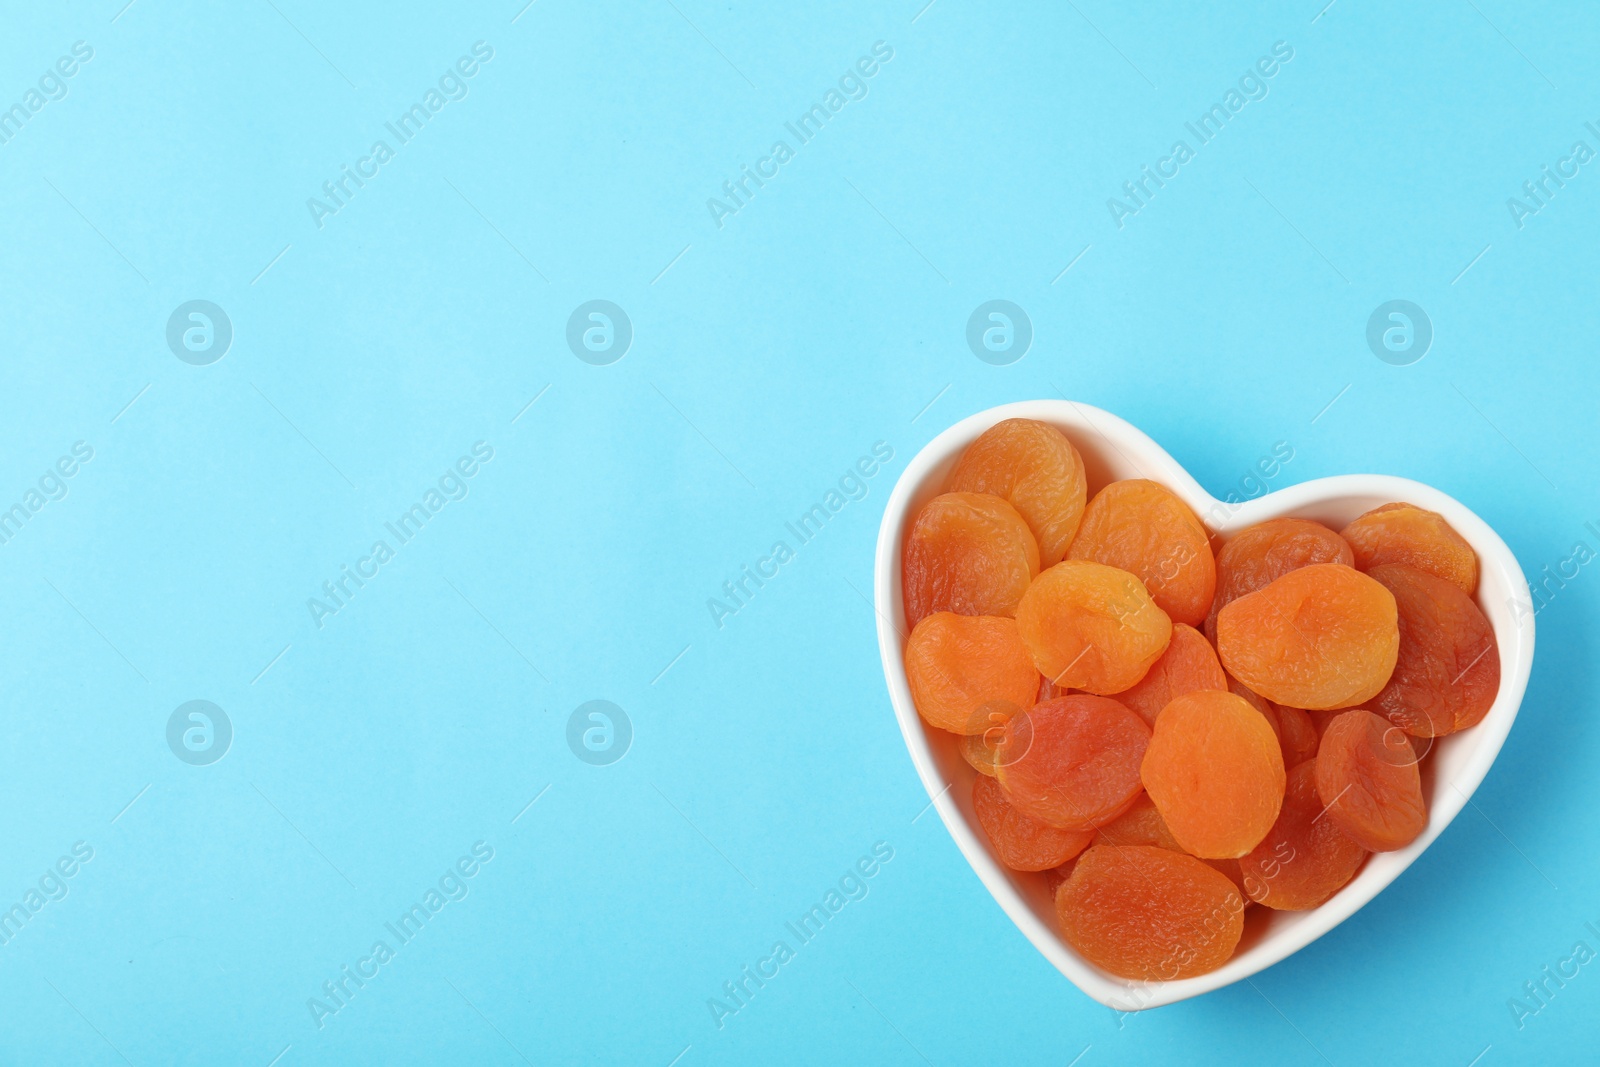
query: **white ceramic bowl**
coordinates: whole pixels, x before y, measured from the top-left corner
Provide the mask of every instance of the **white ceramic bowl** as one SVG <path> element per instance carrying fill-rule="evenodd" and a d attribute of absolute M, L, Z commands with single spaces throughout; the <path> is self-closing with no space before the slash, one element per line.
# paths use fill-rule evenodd
<path fill-rule="evenodd" d="M 874 581 L 880 651 L 891 701 L 915 767 L 951 835 L 992 895 L 1031 942 L 1064 975 L 1095 1001 L 1124 1012 L 1177 1002 L 1237 982 L 1281 960 L 1337 926 L 1375 896 L 1421 855 L 1462 809 L 1496 757 L 1516 715 L 1527 684 L 1534 650 L 1534 618 L 1514 605 L 1530 601 L 1526 578 L 1509 548 L 1484 521 L 1452 497 L 1415 481 L 1382 475 L 1343 475 L 1293 485 L 1233 506 L 1213 498 L 1173 458 L 1141 431 L 1106 411 L 1072 401 L 1044 400 L 1007 404 L 968 417 L 937 436 L 911 460 L 889 497 L 877 544 Z M 916 713 L 903 669 L 905 623 L 901 579 L 902 538 L 922 505 L 940 493 L 945 477 L 966 447 L 986 429 L 1008 418 L 1031 418 L 1059 427 L 1082 454 L 1092 489 L 1122 478 L 1148 478 L 1167 486 L 1188 504 L 1212 532 L 1225 536 L 1266 519 L 1289 516 L 1313 519 L 1338 529 L 1364 511 L 1391 501 L 1405 501 L 1440 513 L 1477 551 L 1481 571 L 1476 599 L 1493 627 L 1501 660 L 1500 690 L 1490 712 L 1477 726 L 1439 740 L 1422 770 L 1430 818 L 1425 832 L 1405 850 L 1372 855 L 1349 885 L 1316 910 L 1278 913 L 1263 907 L 1249 908 L 1240 948 L 1223 967 L 1202 976 L 1172 981 L 1131 981 L 1113 976 L 1081 958 L 1060 936 L 1045 875 L 1013 872 L 998 862 L 976 821 L 971 802 L 974 771 L 960 756 L 955 736 L 927 726 Z"/>

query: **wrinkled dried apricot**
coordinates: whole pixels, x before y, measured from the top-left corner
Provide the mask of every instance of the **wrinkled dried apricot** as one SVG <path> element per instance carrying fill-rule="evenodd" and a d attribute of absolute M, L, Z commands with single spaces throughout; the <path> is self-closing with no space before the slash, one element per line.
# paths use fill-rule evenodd
<path fill-rule="evenodd" d="M 959 750 L 964 760 L 982 775 L 994 778 L 997 772 L 994 765 L 995 749 L 983 734 L 962 735 L 959 740 Z"/>
<path fill-rule="evenodd" d="M 1427 826 L 1427 813 L 1415 756 L 1405 734 L 1377 715 L 1357 708 L 1337 716 L 1328 725 L 1322 737 L 1315 763 L 1315 777 L 1318 794 L 1328 813 L 1350 839 L 1370 852 L 1396 851 L 1411 843 Z"/>
<path fill-rule="evenodd" d="M 1230 678 L 1229 691 L 1240 696 L 1264 717 L 1278 739 L 1286 768 L 1315 757 L 1320 732 L 1315 723 L 1314 715 L 1332 715 L 1336 712 L 1312 713 L 1299 709 L 1286 707 L 1267 700 L 1252 692 L 1236 680 Z"/>
<path fill-rule="evenodd" d="M 1244 879 L 1244 890 L 1253 900 L 1279 910 L 1304 910 L 1317 907 L 1350 881 L 1368 853 L 1344 833 L 1335 820 L 1323 817 L 1324 807 L 1316 787 L 1314 761 L 1302 762 L 1288 772 L 1283 807 L 1275 824 L 1259 845 L 1239 861 Z"/>
<path fill-rule="evenodd" d="M 1410 566 L 1394 564 L 1375 566 L 1367 572 L 1395 595 L 1398 612 L 1400 639 L 1396 668 L 1386 686 L 1367 706 L 1413 736 L 1436 737 L 1476 725 L 1487 714 L 1498 692 L 1500 673 L 1499 655 L 1493 629 L 1475 602 L 1454 583 Z"/>
<path fill-rule="evenodd" d="M 1075 865 L 1076 857 L 1061 865 L 1042 872 L 1043 883 L 1052 901 L 1060 885 L 1069 877 Z"/>
<path fill-rule="evenodd" d="M 958 747 L 965 761 L 982 774 L 993 777 L 997 772 L 996 765 L 1000 758 L 997 747 L 1003 738 L 1005 725 L 1014 719 L 1018 719 L 1020 728 L 1009 751 L 1013 758 L 1020 756 L 1031 741 L 1029 730 L 1031 722 L 1024 713 L 1033 703 L 1018 704 L 998 699 L 979 706 L 961 736 Z"/>
<path fill-rule="evenodd" d="M 1345 527 L 1342 533 L 1354 552 L 1356 566 L 1364 571 L 1384 564 L 1403 564 L 1425 571 L 1455 584 L 1470 596 L 1475 592 L 1478 578 L 1478 563 L 1474 550 L 1439 513 L 1402 503 L 1390 503 L 1364 513 Z"/>
<path fill-rule="evenodd" d="M 1097 829 L 1093 844 L 1130 845 L 1146 845 L 1182 851 L 1182 846 L 1178 844 L 1147 794 L 1141 794 L 1127 811 Z"/>
<path fill-rule="evenodd" d="M 1228 680 L 1211 645 L 1199 631 L 1188 625 L 1174 623 L 1168 648 L 1138 683 L 1116 695 L 1117 699 L 1139 714 L 1148 723 L 1153 725 L 1159 712 L 1175 697 L 1190 692 L 1204 690 L 1227 690 Z"/>
<path fill-rule="evenodd" d="M 1007 800 L 995 779 L 980 775 L 974 780 L 973 803 L 978 822 L 988 837 L 1000 861 L 1009 868 L 1022 871 L 1040 871 L 1059 866 L 1082 852 L 1094 837 L 1094 831 L 1071 831 L 1058 829 L 1026 815 Z"/>
<path fill-rule="evenodd" d="M 1028 587 L 1015 611 L 1020 635 L 1040 672 L 1057 685 L 1107 696 L 1128 689 L 1143 677 L 1168 646 L 1172 625 L 1135 575 L 1095 562 L 1068 560 L 1047 569 Z"/>
<path fill-rule="evenodd" d="M 1150 728 L 1134 713 L 1113 699 L 1087 694 L 1074 694 L 1041 703 L 1006 724 L 997 748 L 997 777 L 1009 800 L 1024 813 L 1059 829 L 1089 830 L 1115 819 L 1133 803 L 1140 791 L 1139 766 L 1150 738 Z"/>
<path fill-rule="evenodd" d="M 1247 528 L 1231 537 L 1216 555 L 1217 580 L 1216 591 L 1205 625 L 1205 633 L 1214 640 L 1216 635 L 1215 620 L 1221 609 L 1234 600 L 1262 588 L 1292 570 L 1319 563 L 1340 563 L 1353 567 L 1354 559 L 1350 545 L 1337 533 L 1323 524 L 1303 519 L 1281 518 L 1266 521 Z"/>
<path fill-rule="evenodd" d="M 1217 648 L 1224 668 L 1255 693 L 1278 704 L 1305 709 L 1328 709 L 1354 706 L 1378 694 L 1391 677 L 1398 651 L 1399 633 L 1394 596 L 1376 580 L 1342 564 L 1317 564 L 1293 570 L 1261 589 L 1233 601 L 1217 615 Z"/>
<path fill-rule="evenodd" d="M 1130 845 L 1147 845 L 1181 851 L 1185 851 L 1173 836 L 1147 794 L 1141 794 L 1127 811 L 1095 832 L 1093 844 Z M 1216 860 L 1204 858 L 1203 862 L 1224 874 L 1242 890 L 1242 876 L 1237 859 Z"/>
<path fill-rule="evenodd" d="M 1190 854 L 1207 859 L 1239 858 L 1255 847 L 1275 822 L 1283 797 L 1285 774 L 1280 746 L 1266 720 L 1240 696 L 1228 692 L 1198 691 L 1174 699 L 1160 714 L 1141 766 L 1141 781 L 1174 837 Z"/>
<path fill-rule="evenodd" d="M 1040 678 L 1018 634 L 1014 618 L 960 615 L 938 611 L 919 622 L 908 639 L 905 651 L 905 670 L 913 701 L 920 715 L 931 725 L 962 735 L 989 728 L 977 711 L 992 702 L 1001 701 L 1024 708 L 1032 704 Z"/>
<path fill-rule="evenodd" d="M 1255 902 L 1244 896 L 1243 881 L 1243 875 L 1240 859 L 1202 859 L 1201 861 L 1229 879 L 1240 893 L 1246 906 Z"/>
<path fill-rule="evenodd" d="M 1315 757 L 1318 747 L 1320 736 L 1309 713 L 1301 709 L 1278 705 L 1274 708 L 1285 766 L 1291 767 Z"/>
<path fill-rule="evenodd" d="M 1096 845 L 1080 855 L 1069 877 L 1056 890 L 1055 905 L 1065 940 L 1091 963 L 1119 977 L 1142 980 L 1172 980 L 1214 971 L 1231 956 L 1242 934 L 1244 903 L 1236 887 L 1227 877 L 1189 855 L 1157 847 Z"/>
<path fill-rule="evenodd" d="M 902 570 L 906 624 L 914 628 L 924 617 L 940 610 L 966 615 L 1014 616 L 1019 600 L 1039 570 L 1038 547 L 1031 532 L 1016 510 L 999 497 L 973 493 L 947 493 L 933 499 L 919 512 L 905 541 Z"/>
<path fill-rule="evenodd" d="M 1281 740 L 1281 733 L 1277 718 L 1276 705 L 1254 693 L 1236 679 L 1229 677 L 1229 691 L 1241 697 L 1253 708 L 1262 714 L 1277 737 Z"/>
<path fill-rule="evenodd" d="M 945 491 L 985 493 L 1004 498 L 1018 511 L 1036 537 L 1043 568 L 1060 562 L 1077 531 L 1086 502 L 1087 484 L 1083 462 L 1077 450 L 1058 429 L 1036 420 L 1008 419 L 996 424 L 969 445 L 946 480 Z"/>
<path fill-rule="evenodd" d="M 1215 591 L 1216 567 L 1207 532 L 1192 510 L 1170 490 L 1153 481 L 1133 479 L 1113 482 L 1094 495 L 1085 509 L 1082 522 L 1067 554 L 1068 559 L 1093 561 L 1128 571 L 1142 580 L 1157 605 L 1174 621 L 1197 627 L 1205 619 Z"/>

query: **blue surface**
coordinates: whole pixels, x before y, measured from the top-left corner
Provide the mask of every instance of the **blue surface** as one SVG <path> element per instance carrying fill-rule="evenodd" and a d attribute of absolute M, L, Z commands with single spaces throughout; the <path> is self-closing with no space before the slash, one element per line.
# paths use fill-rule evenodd
<path fill-rule="evenodd" d="M 869 605 L 872 543 L 890 486 L 916 448 L 957 418 L 1002 401 L 1064 394 L 1113 410 L 1150 433 L 1221 496 L 1282 441 L 1294 449 L 1273 486 L 1351 470 L 1405 474 L 1453 493 L 1500 529 L 1534 582 L 1600 536 L 1594 365 L 1600 161 L 1570 162 L 1576 140 L 1598 151 L 1600 14 L 1484 0 L 1399 10 L 1362 1 L 1249 4 L 1205 16 L 1176 5 L 904 3 L 470 2 L 454 10 L 262 0 L 76 0 L 9 9 L 0 39 L 0 107 L 19 102 L 0 148 L 3 385 L 0 389 L 0 508 L 23 505 L 0 548 L 4 753 L 0 906 L 23 905 L 0 951 L 0 1061 L 8 1063 L 1019 1063 L 1527 1063 L 1591 1057 L 1600 974 L 1546 979 L 1580 940 L 1600 951 L 1594 647 L 1600 578 L 1575 562 L 1540 613 L 1538 659 L 1521 717 L 1473 804 L 1411 870 L 1349 923 L 1249 984 L 1124 1020 L 1076 992 L 1012 927 L 931 815 L 887 705 Z M 1367 347 L 1367 318 L 1390 299 L 1423 307 L 1434 333 L 1424 359 L 1394 366 Z M 998 298 L 1024 308 L 1034 335 L 1022 359 L 997 366 L 968 349 L 967 316 Z M 195 299 L 217 304 L 233 327 L 226 354 L 189 352 L 166 329 L 175 308 Z M 1243 82 L 1237 113 L 1204 145 L 1187 129 L 1279 43 L 1292 57 Z M 1182 138 L 1193 155 L 1130 215 L 1107 205 Z M 583 317 L 568 348 L 568 317 L 592 299 L 625 309 L 632 345 L 606 364 L 606 321 Z M 759 966 L 778 973 L 720 1020 L 707 1003 Z M 747 567 L 773 572 L 731 615 L 707 607 Z M 785 927 L 834 889 L 844 906 L 809 942 Z M 785 527 L 836 487 L 840 509 L 803 545 Z M 233 733 L 218 761 L 219 721 L 168 720 L 192 699 L 220 706 Z M 1562 162 L 1571 177 L 1535 212 L 1521 187 Z M 624 759 L 620 718 L 568 720 L 591 699 L 621 707 L 633 731 Z M 785 125 L 836 102 L 804 142 Z M 744 166 L 771 175 L 729 203 Z M 420 502 L 423 529 L 387 527 Z M 415 103 L 426 124 L 390 132 Z"/>

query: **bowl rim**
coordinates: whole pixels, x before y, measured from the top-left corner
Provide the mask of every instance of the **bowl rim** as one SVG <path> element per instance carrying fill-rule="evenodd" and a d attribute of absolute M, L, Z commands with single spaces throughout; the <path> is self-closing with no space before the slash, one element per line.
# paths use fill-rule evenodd
<path fill-rule="evenodd" d="M 1388 475 L 1348 474 L 1295 483 L 1237 503 L 1216 499 L 1153 439 L 1126 421 L 1097 407 L 1064 398 L 1005 403 L 970 415 L 935 436 L 905 466 L 887 500 L 875 550 L 874 597 L 879 648 L 891 703 L 909 754 L 933 806 L 973 870 L 1009 917 L 1049 962 L 1085 994 L 1115 1011 L 1137 1011 L 1185 1000 L 1248 978 L 1308 945 L 1366 905 L 1425 851 L 1466 805 L 1498 755 L 1523 700 L 1534 654 L 1534 618 L 1512 610 L 1516 601 L 1531 605 L 1527 580 L 1513 552 L 1488 524 L 1450 495 L 1420 482 Z M 1476 599 L 1495 631 L 1501 662 L 1500 687 L 1490 711 L 1476 726 L 1451 736 L 1472 742 L 1462 765 L 1451 778 L 1434 783 L 1427 830 L 1403 850 L 1373 855 L 1353 880 L 1316 910 L 1284 914 L 1301 917 L 1269 932 L 1214 972 L 1178 980 L 1131 981 L 1110 975 L 1081 958 L 1028 904 L 1010 873 L 991 856 L 987 843 L 961 812 L 954 797 L 955 781 L 945 782 L 934 755 L 930 730 L 915 711 L 903 668 L 904 620 L 900 575 L 901 540 L 913 503 L 926 492 L 930 477 L 945 470 L 973 440 L 996 423 L 1011 418 L 1035 419 L 1060 428 L 1080 451 L 1103 455 L 1095 436 L 1127 463 L 1170 488 L 1194 510 L 1211 533 L 1226 535 L 1270 518 L 1292 516 L 1354 496 L 1406 501 L 1439 512 L 1478 553 L 1480 580 Z M 1483 602 L 1486 584 L 1507 590 L 1504 604 Z"/>

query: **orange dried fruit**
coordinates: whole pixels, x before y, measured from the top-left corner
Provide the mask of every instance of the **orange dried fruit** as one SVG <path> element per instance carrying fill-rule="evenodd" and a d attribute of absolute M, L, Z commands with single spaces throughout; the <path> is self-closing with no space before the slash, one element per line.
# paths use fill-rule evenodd
<path fill-rule="evenodd" d="M 1094 496 L 1085 509 L 1082 522 L 1067 554 L 1068 559 L 1093 561 L 1127 571 L 1139 577 L 1157 604 L 1173 621 L 1198 626 L 1206 618 L 1216 586 L 1216 567 L 1207 532 L 1193 511 L 1168 488 L 1149 480 L 1133 479 L 1110 483 Z"/>
<path fill-rule="evenodd" d="M 920 715 L 931 725 L 959 734 L 981 732 L 990 726 L 978 712 L 996 700 L 1021 708 L 1032 704 L 1040 679 L 1012 618 L 935 612 L 918 623 L 908 639 L 904 655 L 906 675 L 913 701 Z"/>
<path fill-rule="evenodd" d="M 1211 645 L 1199 631 L 1188 625 L 1175 622 L 1167 649 L 1138 683 L 1116 695 L 1118 699 L 1153 726 L 1160 711 L 1174 698 L 1185 693 L 1203 690 L 1227 691 L 1228 680 Z"/>
<path fill-rule="evenodd" d="M 1141 766 L 1141 781 L 1175 839 L 1189 852 L 1205 859 L 1231 859 L 1245 855 L 1261 841 L 1276 820 L 1283 797 L 1285 774 L 1280 746 L 1265 718 L 1240 697 L 1230 692 L 1200 691 L 1177 697 L 1161 712 Z"/>
<path fill-rule="evenodd" d="M 962 735 L 959 739 L 959 750 L 964 760 L 982 775 L 992 777 L 996 775 L 995 761 L 996 751 L 984 733 Z"/>
<path fill-rule="evenodd" d="M 1041 566 L 1050 567 L 1061 560 L 1076 534 L 1086 502 L 1087 482 L 1083 462 L 1077 450 L 1058 429 L 1036 420 L 1008 419 L 996 424 L 969 445 L 946 480 L 945 491 L 993 494 L 1008 501 L 1026 522 L 1038 542 Z"/>
<path fill-rule="evenodd" d="M 1130 808 L 1115 819 L 1097 828 L 1093 844 L 1128 845 L 1146 845 L 1182 851 L 1182 846 L 1178 844 L 1148 796 L 1142 793 Z"/>
<path fill-rule="evenodd" d="M 1275 707 L 1281 745 L 1285 766 L 1291 767 L 1314 758 L 1317 752 L 1320 736 L 1309 713 L 1301 709 L 1279 705 Z"/>
<path fill-rule="evenodd" d="M 1009 751 L 1014 758 L 1025 752 L 1031 741 L 1031 722 L 1024 713 L 1033 702 L 1018 704 L 998 699 L 979 706 L 959 738 L 959 751 L 968 764 L 984 775 L 995 777 L 1000 756 L 997 747 L 1004 736 L 1006 725 L 1015 718 L 1019 721 L 1019 728 Z"/>
<path fill-rule="evenodd" d="M 1201 861 L 1228 878 L 1239 892 L 1246 906 L 1254 903 L 1244 892 L 1243 874 L 1240 859 L 1202 859 Z"/>
<path fill-rule="evenodd" d="M 1405 503 L 1389 503 L 1365 513 L 1348 524 L 1341 533 L 1353 550 L 1357 567 L 1363 570 L 1386 564 L 1401 564 L 1411 566 L 1453 583 L 1470 596 L 1475 592 L 1478 578 L 1478 561 L 1472 548 L 1440 514 Z"/>
<path fill-rule="evenodd" d="M 1277 706 L 1254 693 L 1236 679 L 1229 677 L 1229 691 L 1241 697 L 1253 708 L 1262 714 L 1277 737 L 1281 740 L 1281 733 L 1277 717 Z"/>
<path fill-rule="evenodd" d="M 1314 767 L 1318 794 L 1328 813 L 1350 839 L 1370 852 L 1395 851 L 1411 843 L 1427 826 L 1427 814 L 1416 757 L 1405 734 L 1379 716 L 1360 708 L 1342 713 L 1329 723 L 1321 739 Z"/>
<path fill-rule="evenodd" d="M 1060 885 L 1069 877 L 1075 865 L 1076 857 L 1062 865 L 1042 872 L 1044 885 L 1052 901 Z"/>
<path fill-rule="evenodd" d="M 1206 620 L 1205 633 L 1214 640 L 1216 616 L 1225 605 L 1240 597 L 1259 590 L 1290 571 L 1306 566 L 1323 563 L 1339 563 L 1353 567 L 1354 559 L 1350 545 L 1337 533 L 1323 524 L 1303 519 L 1281 518 L 1266 521 L 1247 528 L 1231 537 L 1216 555 L 1217 578 L 1216 593 Z"/>
<path fill-rule="evenodd" d="M 1317 564 L 1293 570 L 1263 588 L 1227 604 L 1217 618 L 1217 649 L 1224 668 L 1255 693 L 1278 704 L 1301 709 L 1347 708 L 1373 698 L 1386 686 L 1395 664 L 1400 642 L 1395 597 L 1376 580 L 1342 564 Z"/>
<path fill-rule="evenodd" d="M 1439 737 L 1477 724 L 1489 711 L 1499 690 L 1500 660 L 1493 628 L 1475 602 L 1456 584 L 1411 566 L 1391 564 L 1373 567 L 1367 573 L 1390 590 L 1397 603 L 1400 638 L 1397 664 L 1387 685 L 1367 706 L 1410 734 L 1421 737 Z"/>
<path fill-rule="evenodd" d="M 1315 756 L 1320 731 L 1316 727 L 1313 714 L 1300 709 L 1286 707 L 1264 699 L 1230 677 L 1229 691 L 1239 695 L 1265 718 L 1278 739 L 1283 755 L 1285 767 L 1291 767 Z M 1314 714 L 1336 714 L 1319 712 Z"/>
<path fill-rule="evenodd" d="M 996 779 L 980 775 L 974 780 L 973 803 L 977 820 L 989 839 L 999 860 L 1008 867 L 1020 871 L 1041 871 L 1059 866 L 1081 853 L 1094 837 L 1094 832 L 1061 830 L 1028 816 L 1008 801 Z"/>
<path fill-rule="evenodd" d="M 1040 672 L 1055 685 L 1105 695 L 1123 692 L 1141 679 L 1166 649 L 1171 635 L 1171 623 L 1135 575 L 1095 562 L 1068 560 L 1043 571 L 1025 591 L 1015 613 L 1020 634 Z"/>
<path fill-rule="evenodd" d="M 905 541 L 902 570 L 906 623 L 913 628 L 926 616 L 942 610 L 967 615 L 1014 616 L 1019 600 L 1039 570 L 1038 547 L 1031 532 L 1017 511 L 999 497 L 973 493 L 947 493 L 933 499 L 919 512 Z"/>
<path fill-rule="evenodd" d="M 1064 939 L 1091 963 L 1119 977 L 1140 980 L 1171 980 L 1196 976 L 1216 969 L 1231 956 L 1242 934 L 1244 903 L 1236 887 L 1227 877 L 1194 857 L 1159 847 L 1095 845 L 1079 856 L 1069 877 L 1056 890 L 1055 904 Z"/>
<path fill-rule="evenodd" d="M 1185 851 L 1173 836 L 1147 794 L 1141 794 L 1127 811 L 1095 832 L 1093 844 L 1130 845 L 1147 845 L 1165 848 L 1181 852 Z M 1203 862 L 1222 873 L 1242 889 L 1242 875 L 1237 860 L 1229 859 L 1220 860 L 1204 859 Z"/>
<path fill-rule="evenodd" d="M 1062 830 L 1090 830 L 1114 819 L 1133 804 L 1140 791 L 1139 766 L 1150 738 L 1150 728 L 1134 713 L 1113 699 L 1087 694 L 1075 694 L 1040 703 L 1026 715 L 1014 718 L 1006 724 L 996 751 L 997 777 L 1009 800 L 1025 814 Z"/>
<path fill-rule="evenodd" d="M 1346 835 L 1335 820 L 1325 817 L 1315 778 L 1315 761 L 1302 762 L 1288 772 L 1283 807 L 1277 820 L 1264 840 L 1240 861 L 1245 891 L 1253 900 L 1279 910 L 1308 910 L 1325 902 L 1354 876 L 1368 852 Z"/>

